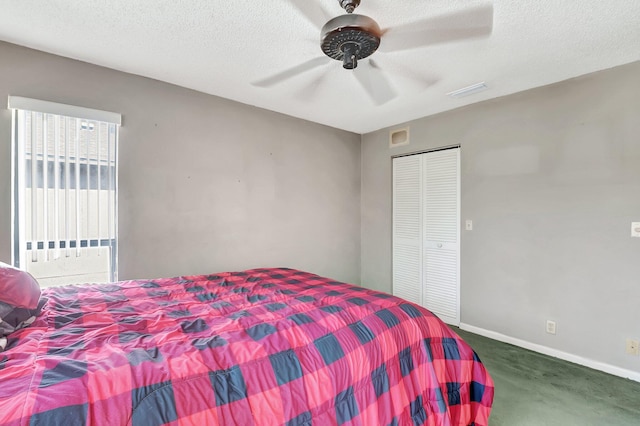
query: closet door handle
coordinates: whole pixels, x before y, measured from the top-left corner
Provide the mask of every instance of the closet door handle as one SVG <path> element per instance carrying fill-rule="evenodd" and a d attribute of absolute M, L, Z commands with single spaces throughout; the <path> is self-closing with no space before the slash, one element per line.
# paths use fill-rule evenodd
<path fill-rule="evenodd" d="M 442 248 L 443 244 L 442 243 L 438 243 L 437 246 L 438 248 Z"/>

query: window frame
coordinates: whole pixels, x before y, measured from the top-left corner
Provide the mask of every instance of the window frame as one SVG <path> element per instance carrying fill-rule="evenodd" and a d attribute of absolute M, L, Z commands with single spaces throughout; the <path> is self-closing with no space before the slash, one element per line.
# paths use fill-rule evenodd
<path fill-rule="evenodd" d="M 109 237 L 110 257 L 110 268 L 109 275 L 110 281 L 114 282 L 118 280 L 118 155 L 119 133 L 123 118 L 117 113 L 16 96 L 8 96 L 8 108 L 12 110 L 11 143 L 11 164 L 12 184 L 11 211 L 12 265 L 26 270 L 27 259 L 21 259 L 22 255 L 27 253 L 26 240 L 26 220 L 21 220 L 21 215 L 20 204 L 27 205 L 18 197 L 24 197 L 23 191 L 26 187 L 26 176 L 21 171 L 20 161 L 26 162 L 25 132 L 19 127 L 24 125 L 18 117 L 21 111 L 25 113 L 39 113 L 59 116 L 63 119 L 68 118 L 80 120 L 86 120 L 107 125 L 107 136 L 111 130 L 111 125 L 115 125 L 115 130 L 113 134 L 113 154 L 114 160 L 113 175 L 113 214 L 109 216 L 109 234 L 113 233 Z M 74 173 L 80 173 L 81 165 L 79 152 L 75 152 L 75 160 Z M 31 167 L 37 166 L 37 158 L 32 152 Z M 93 247 L 91 238 L 87 235 L 86 242 L 86 248 Z M 38 181 L 34 182 L 32 177 L 32 190 L 38 189 Z M 107 168 L 111 173 L 110 153 L 107 159 Z M 101 158 L 98 152 L 97 168 L 101 168 Z M 82 247 L 81 241 L 76 233 L 76 249 L 78 244 Z M 98 235 L 98 247 L 103 246 L 100 235 Z M 108 139 L 109 148 L 108 152 L 112 152 L 110 135 Z M 44 168 L 48 161 L 44 161 L 43 166 L 43 173 L 49 173 Z M 87 192 L 91 189 L 90 181 L 87 180 Z M 54 243 L 61 247 L 62 239 Z M 102 185 L 102 181 L 97 181 L 98 188 Z M 48 180 L 43 176 L 43 184 Z M 89 156 L 86 163 L 89 168 Z M 49 235 L 45 235 L 45 243 Z M 70 173 L 70 168 L 65 171 Z M 69 161 L 68 157 L 64 160 Z"/>

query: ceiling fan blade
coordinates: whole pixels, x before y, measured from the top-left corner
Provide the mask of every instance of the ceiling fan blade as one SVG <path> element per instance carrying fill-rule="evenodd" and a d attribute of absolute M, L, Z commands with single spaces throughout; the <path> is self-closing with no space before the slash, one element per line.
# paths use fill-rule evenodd
<path fill-rule="evenodd" d="M 356 78 L 376 105 L 381 105 L 388 102 L 397 96 L 395 89 L 391 85 L 383 71 L 381 70 L 373 60 L 369 59 L 368 61 L 361 61 L 358 67 L 353 70 L 353 73 Z"/>
<path fill-rule="evenodd" d="M 314 98 L 320 87 L 326 79 L 328 73 L 323 71 L 317 76 L 307 85 L 301 90 L 296 93 L 295 97 L 302 101 L 307 101 Z"/>
<path fill-rule="evenodd" d="M 251 83 L 252 85 L 260 87 L 270 87 L 292 77 L 328 63 L 330 58 L 324 56 L 311 59 L 295 66 L 263 79 Z"/>
<path fill-rule="evenodd" d="M 389 52 L 407 50 L 432 45 L 486 36 L 491 34 L 493 26 L 493 4 L 484 4 L 459 11 L 425 19 L 385 30 L 380 47 L 380 51 Z"/>
<path fill-rule="evenodd" d="M 411 67 L 407 67 L 397 61 L 384 60 L 385 55 L 378 55 L 377 58 L 376 65 L 380 68 L 384 68 L 387 73 L 403 78 L 411 83 L 412 87 L 414 87 L 418 90 L 424 90 L 439 82 L 441 78 L 431 73 L 427 73 L 415 69 Z"/>
<path fill-rule="evenodd" d="M 326 22 L 331 18 L 326 12 L 320 5 L 317 0 L 289 0 L 292 5 L 297 8 L 302 15 L 311 23 L 318 29 L 321 29 Z"/>

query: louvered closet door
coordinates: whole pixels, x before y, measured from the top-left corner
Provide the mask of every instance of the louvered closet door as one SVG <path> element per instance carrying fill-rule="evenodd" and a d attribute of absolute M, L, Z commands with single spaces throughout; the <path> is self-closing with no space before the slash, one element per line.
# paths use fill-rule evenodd
<path fill-rule="evenodd" d="M 450 149 L 424 154 L 423 160 L 423 273 L 423 305 L 449 324 L 459 325 L 459 164 L 459 149 Z"/>
<path fill-rule="evenodd" d="M 393 291 L 394 295 L 418 304 L 422 304 L 422 240 L 423 236 L 422 223 L 422 161 L 419 155 L 393 158 Z"/>
<path fill-rule="evenodd" d="M 459 323 L 459 148 L 401 157 L 393 159 L 393 294 L 426 307 L 446 322 L 455 325 Z"/>

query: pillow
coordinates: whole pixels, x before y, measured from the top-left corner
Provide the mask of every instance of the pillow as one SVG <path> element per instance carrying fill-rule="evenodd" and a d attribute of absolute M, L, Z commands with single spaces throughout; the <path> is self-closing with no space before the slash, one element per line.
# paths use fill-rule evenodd
<path fill-rule="evenodd" d="M 27 272 L 16 268 L 1 262 L 0 263 L 0 301 L 17 308 L 36 309 L 39 301 L 41 292 L 38 282 Z"/>
<path fill-rule="evenodd" d="M 8 341 L 6 337 L 15 331 L 28 326 L 32 324 L 40 313 L 44 304 L 46 303 L 46 298 L 41 298 L 35 308 L 36 309 L 31 309 L 16 307 L 0 301 L 0 353 L 6 348 Z"/>

